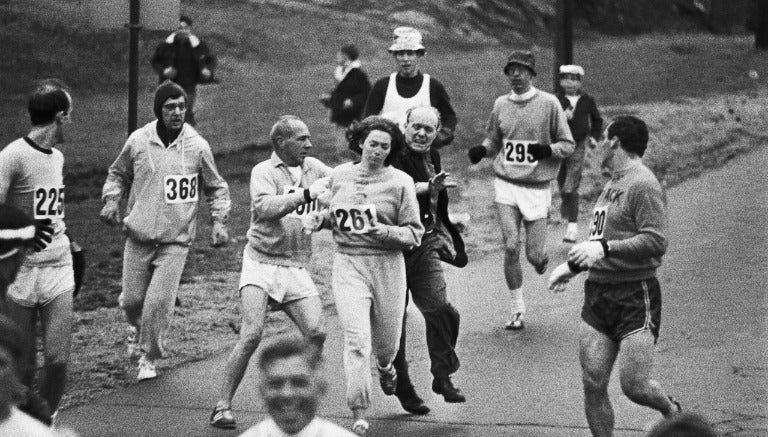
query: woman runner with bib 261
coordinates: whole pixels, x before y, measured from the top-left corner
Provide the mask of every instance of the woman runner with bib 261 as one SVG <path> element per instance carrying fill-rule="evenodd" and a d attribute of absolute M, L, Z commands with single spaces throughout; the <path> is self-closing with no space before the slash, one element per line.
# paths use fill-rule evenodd
<path fill-rule="evenodd" d="M 353 430 L 359 435 L 365 435 L 369 427 L 366 417 L 366 411 L 370 404 L 371 377 L 370 358 L 372 350 L 376 360 L 382 389 L 387 396 L 394 394 L 396 387 L 396 372 L 392 363 L 398 350 L 406 291 L 406 275 L 403 251 L 418 246 L 424 231 L 419 218 L 419 207 L 412 178 L 403 172 L 392 167 L 389 163 L 400 154 L 404 139 L 397 125 L 382 117 L 372 116 L 349 128 L 347 135 L 352 150 L 361 154 L 360 162 L 341 164 L 330 175 L 329 210 L 309 216 L 304 220 L 305 230 L 317 230 L 324 226 L 332 229 L 337 248 L 334 257 L 332 287 L 338 313 L 344 329 L 344 360 L 347 388 L 347 401 L 355 420 Z"/>

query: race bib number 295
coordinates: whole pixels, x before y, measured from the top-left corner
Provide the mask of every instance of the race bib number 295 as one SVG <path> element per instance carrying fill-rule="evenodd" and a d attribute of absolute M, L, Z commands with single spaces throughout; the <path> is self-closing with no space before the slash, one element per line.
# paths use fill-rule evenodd
<path fill-rule="evenodd" d="M 50 187 L 36 187 L 34 191 L 33 208 L 33 215 L 34 219 L 60 219 L 64 217 L 64 186 L 52 186 Z"/>
<path fill-rule="evenodd" d="M 164 199 L 166 203 L 173 204 L 193 202 L 199 201 L 198 174 L 187 174 L 185 175 L 169 175 L 164 177 Z"/>
<path fill-rule="evenodd" d="M 354 234 L 362 234 L 367 233 L 376 222 L 376 206 L 372 204 L 368 205 L 348 205 L 336 207 L 333 212 L 339 230 L 343 232 L 348 232 Z"/>
<path fill-rule="evenodd" d="M 534 143 L 534 141 L 515 140 L 508 140 L 504 142 L 503 154 L 504 163 L 508 165 L 535 167 L 539 162 L 533 158 L 530 154 L 528 146 Z"/>

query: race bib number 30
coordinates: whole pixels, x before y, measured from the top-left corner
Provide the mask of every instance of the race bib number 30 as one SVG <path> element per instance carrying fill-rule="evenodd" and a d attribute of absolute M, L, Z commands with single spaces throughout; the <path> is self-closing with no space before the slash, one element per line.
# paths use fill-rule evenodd
<path fill-rule="evenodd" d="M 528 146 L 535 143 L 534 141 L 514 140 L 509 140 L 505 141 L 503 151 L 504 163 L 508 165 L 523 166 L 535 167 L 539 162 L 530 155 Z"/>
<path fill-rule="evenodd" d="M 65 190 L 63 184 L 62 186 L 42 187 L 36 187 L 34 191 L 33 208 L 33 213 L 34 219 L 60 219 L 64 218 L 64 194 Z"/>
<path fill-rule="evenodd" d="M 339 230 L 343 232 L 348 232 L 354 234 L 362 234 L 367 233 L 376 222 L 376 206 L 370 205 L 340 206 L 334 209 L 333 212 Z"/>
<path fill-rule="evenodd" d="M 164 199 L 167 204 L 173 204 L 193 202 L 199 201 L 198 174 L 188 174 L 186 175 L 169 175 L 164 177 Z"/>
<path fill-rule="evenodd" d="M 604 230 L 606 221 L 607 213 L 607 206 L 603 206 L 599 207 L 595 207 L 590 225 L 589 240 L 599 240 L 604 238 Z"/>
<path fill-rule="evenodd" d="M 301 218 L 304 216 L 308 215 L 312 212 L 319 210 L 319 203 L 317 199 L 316 199 L 311 202 L 302 204 L 298 206 L 295 210 L 290 213 L 285 216 L 287 217 Z M 284 186 L 284 194 L 289 194 L 305 190 L 301 187 L 289 186 Z"/>

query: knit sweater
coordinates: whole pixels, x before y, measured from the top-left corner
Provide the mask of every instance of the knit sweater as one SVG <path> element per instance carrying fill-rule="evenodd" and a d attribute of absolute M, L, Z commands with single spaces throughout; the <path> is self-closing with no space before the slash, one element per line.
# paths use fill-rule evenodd
<path fill-rule="evenodd" d="M 301 180 L 295 180 L 282 160 L 274 152 L 270 158 L 258 164 L 252 169 L 250 183 L 251 207 L 251 223 L 247 234 L 249 255 L 252 259 L 270 264 L 305 267 L 310 259 L 312 248 L 311 236 L 303 233 L 301 217 L 318 209 L 318 200 L 307 204 L 303 192 L 315 181 L 330 174 L 331 169 L 320 161 L 311 157 L 306 157 L 301 167 L 302 171 Z"/>
<path fill-rule="evenodd" d="M 486 127 L 486 138 L 483 144 L 494 158 L 493 169 L 496 176 L 509 182 L 539 188 L 548 187 L 548 183 L 556 177 L 562 159 L 572 154 L 575 146 L 563 109 L 555 96 L 542 90 L 533 89 L 531 97 L 525 100 L 514 100 L 509 93 L 496 99 Z M 533 161 L 527 153 L 527 144 L 551 145 L 553 156 L 539 161 Z"/>
<path fill-rule="evenodd" d="M 0 202 L 14 206 L 35 219 L 50 219 L 53 229 L 52 240 L 45 249 L 39 252 L 29 251 L 24 261 L 26 265 L 42 265 L 53 266 L 71 263 L 70 252 L 70 243 L 65 233 L 66 228 L 64 223 L 65 205 L 65 188 L 63 182 L 63 172 L 64 158 L 62 152 L 55 148 L 49 149 L 41 148 L 26 136 L 14 141 L 0 151 Z"/>
<path fill-rule="evenodd" d="M 656 270 L 660 265 L 668 244 L 664 232 L 667 220 L 666 197 L 658 181 L 650 169 L 638 162 L 637 164 L 623 171 L 615 173 L 606 185 L 596 203 L 590 228 L 590 239 L 604 238 L 608 243 L 610 250 L 610 256 L 596 262 L 589 270 L 589 279 L 601 283 L 616 283 L 654 278 Z"/>
<path fill-rule="evenodd" d="M 419 219 L 419 206 L 416 196 L 413 179 L 405 173 L 390 166 L 384 167 L 372 172 L 359 163 L 345 163 L 335 168 L 331 173 L 329 209 L 327 223 L 332 229 L 338 252 L 350 255 L 374 255 L 410 249 L 420 244 L 424 229 Z M 366 232 L 358 233 L 369 227 L 371 215 L 380 224 L 387 227 L 387 236 L 382 240 Z"/>

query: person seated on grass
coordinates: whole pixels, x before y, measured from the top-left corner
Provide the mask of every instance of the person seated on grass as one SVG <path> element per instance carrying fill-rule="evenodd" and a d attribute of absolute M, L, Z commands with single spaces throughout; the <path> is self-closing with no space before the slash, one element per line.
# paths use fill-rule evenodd
<path fill-rule="evenodd" d="M 328 385 L 319 373 L 319 357 L 309 342 L 302 338 L 292 337 L 282 337 L 264 346 L 259 362 L 260 372 L 259 391 L 266 407 L 269 417 L 245 431 L 240 437 L 274 437 L 297 436 L 328 437 L 354 437 L 354 434 L 316 415 L 320 400 Z"/>

